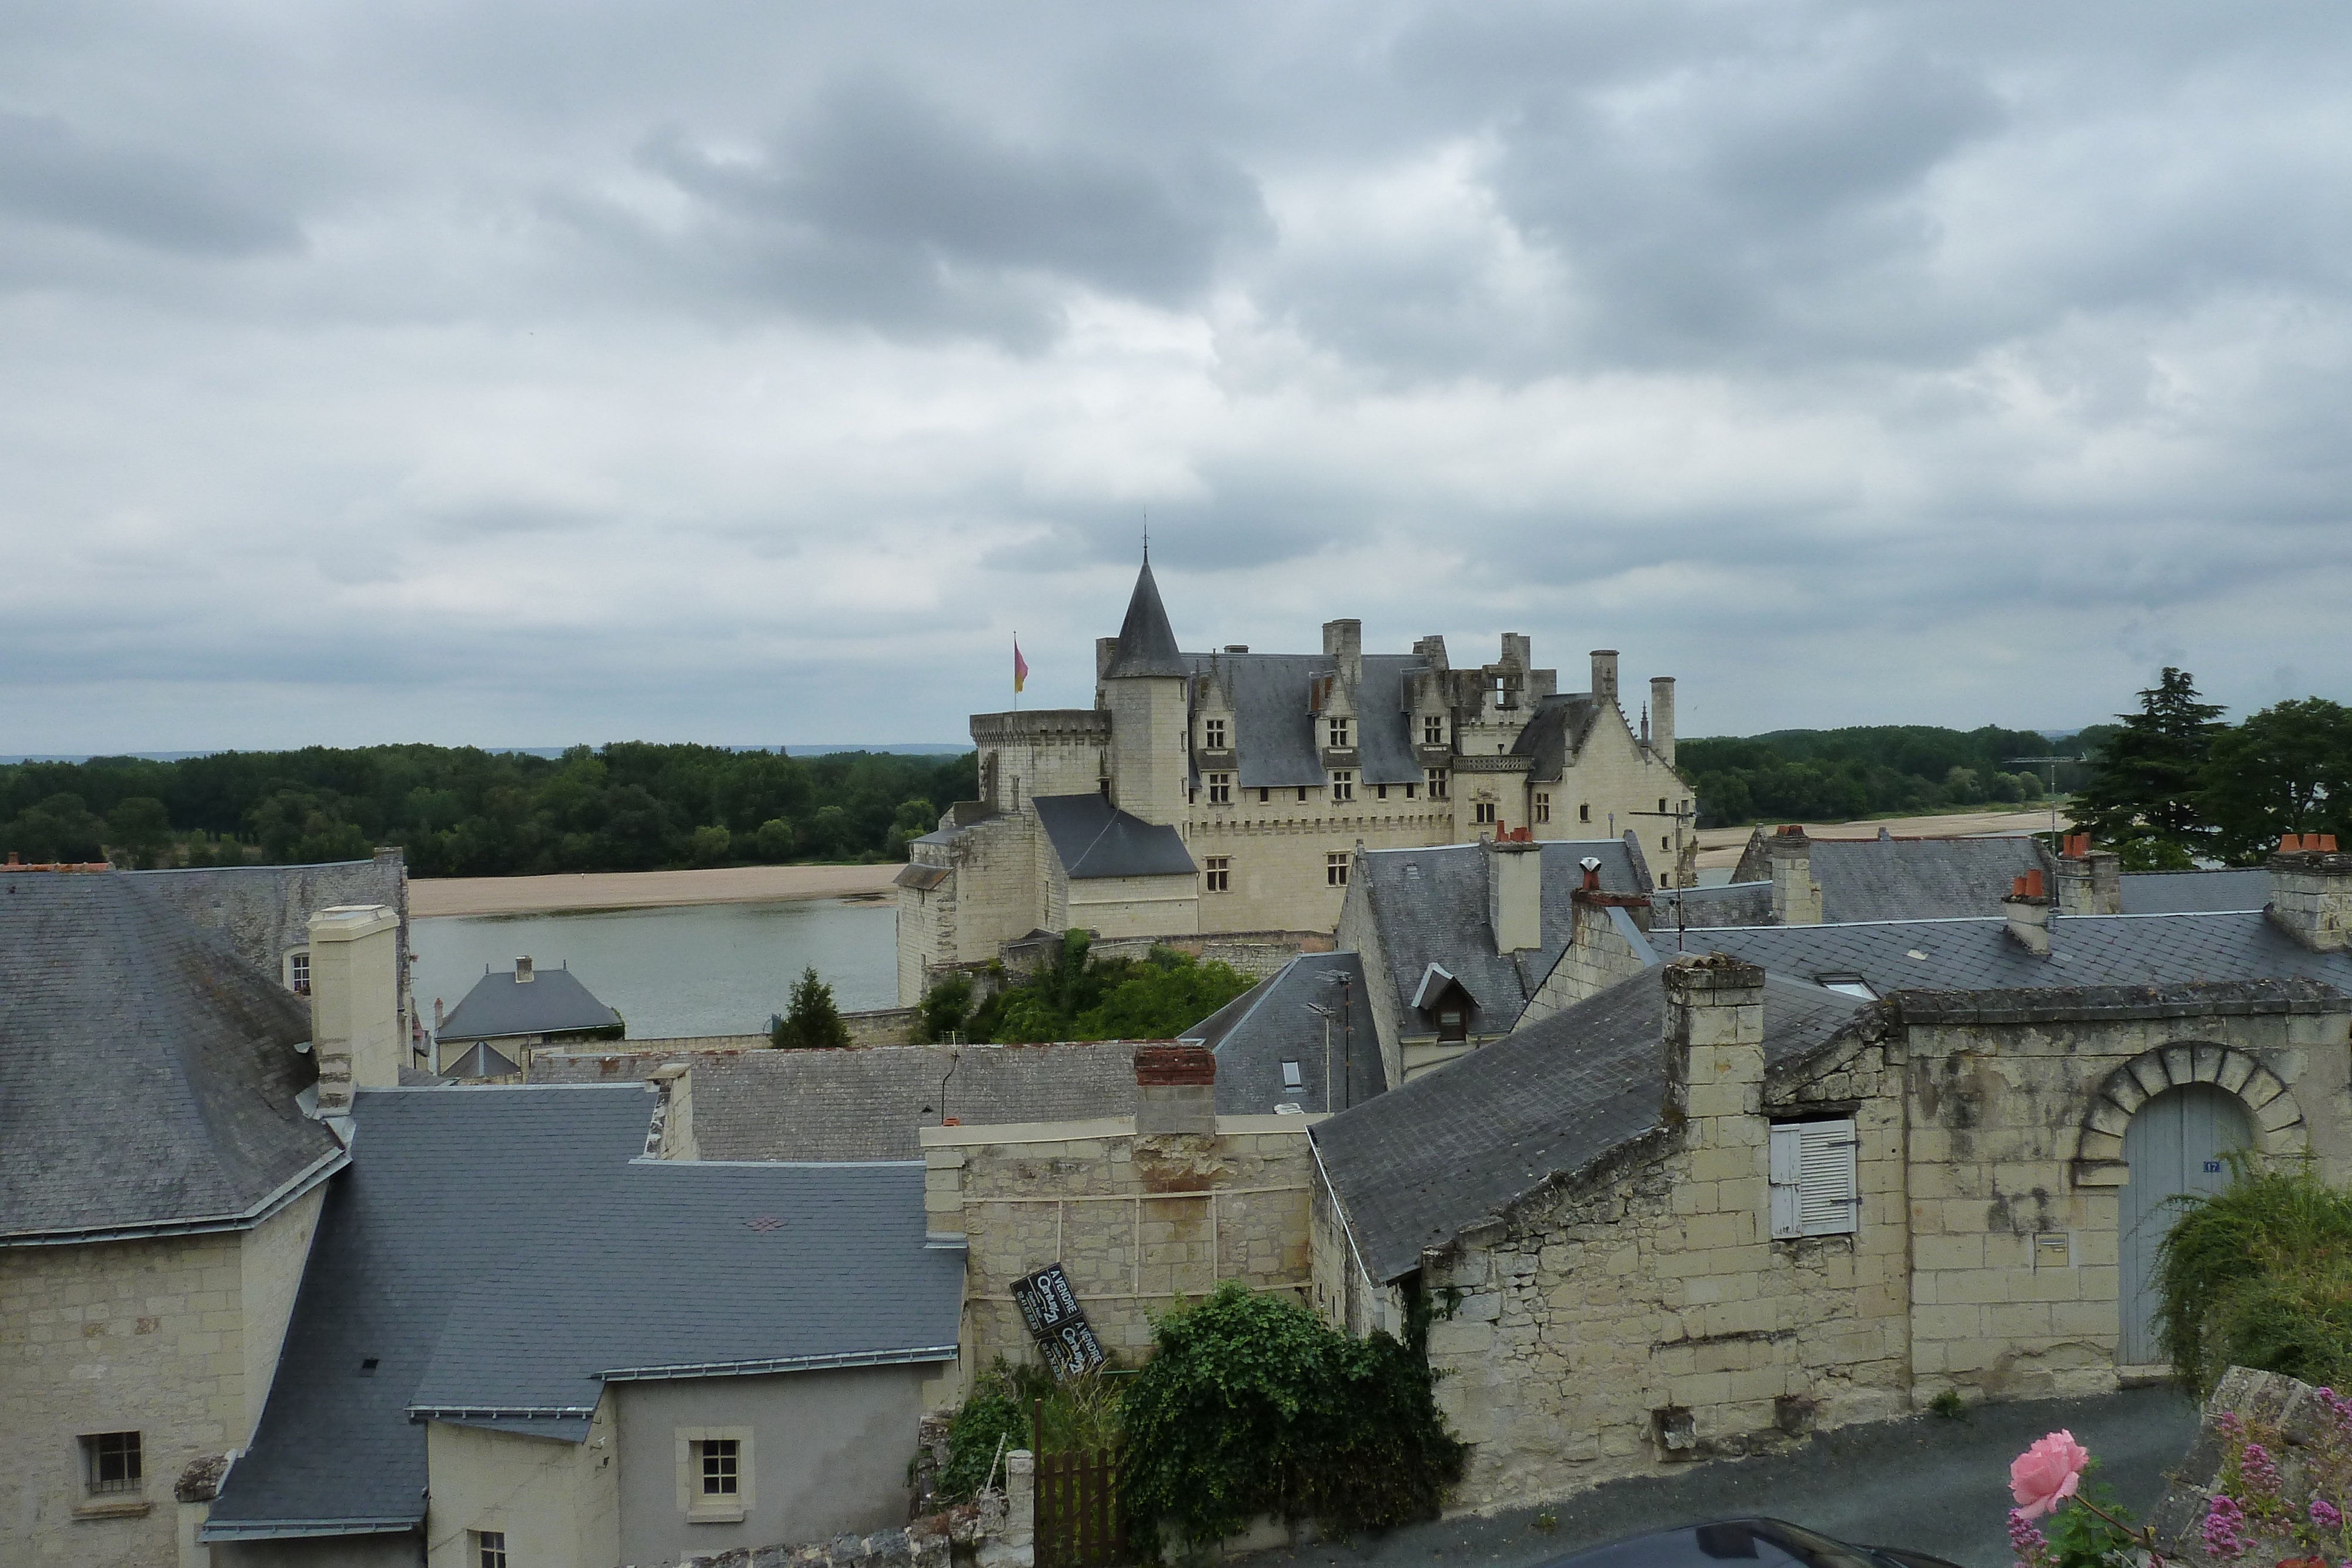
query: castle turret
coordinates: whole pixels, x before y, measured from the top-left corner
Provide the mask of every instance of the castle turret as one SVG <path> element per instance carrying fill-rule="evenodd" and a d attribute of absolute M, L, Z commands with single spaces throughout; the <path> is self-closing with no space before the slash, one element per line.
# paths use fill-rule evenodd
<path fill-rule="evenodd" d="M 1100 675 L 1100 705 L 1111 715 L 1112 731 L 1107 758 L 1111 796 L 1116 805 L 1150 823 L 1172 824 L 1180 821 L 1188 783 L 1189 668 L 1178 647 L 1146 555 L 1119 634 Z"/>

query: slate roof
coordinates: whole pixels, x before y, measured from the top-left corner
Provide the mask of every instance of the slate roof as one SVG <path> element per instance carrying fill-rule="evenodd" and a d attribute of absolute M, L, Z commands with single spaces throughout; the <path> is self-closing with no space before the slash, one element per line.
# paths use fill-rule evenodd
<path fill-rule="evenodd" d="M 435 1033 L 441 1041 L 488 1040 L 605 1028 L 621 1024 L 620 1017 L 599 1000 L 565 967 L 536 967 L 531 981 L 518 981 L 515 971 L 485 972 Z"/>
<path fill-rule="evenodd" d="M 1653 932 L 1669 938 L 1679 923 L 1685 929 L 1771 924 L 1772 913 L 1771 883 L 1766 881 L 1680 889 L 1660 888 L 1653 893 Z"/>
<path fill-rule="evenodd" d="M 1067 875 L 1074 880 L 1134 876 L 1192 874 L 1196 869 L 1179 831 L 1174 826 L 1151 824 L 1115 807 L 1099 792 L 1070 795 L 1034 797 L 1032 803 Z"/>
<path fill-rule="evenodd" d="M 325 1125 L 305 1115 L 297 1097 L 316 1081 L 315 1061 L 294 1049 L 311 1036 L 308 1004 L 242 958 L 226 936 L 194 925 L 147 887 L 120 873 L 0 873 L 0 1238 L 159 1227 L 236 1228 L 255 1221 L 342 1162 L 341 1146 Z"/>
<path fill-rule="evenodd" d="M 2120 880 L 2123 915 L 2184 913 L 2195 911 L 2244 911 L 2263 909 L 2270 898 L 2269 872 L 2265 867 L 2201 871 L 2125 873 Z"/>
<path fill-rule="evenodd" d="M 1569 759 L 1580 751 L 1604 711 L 1603 706 L 1591 693 L 1544 695 L 1512 747 L 1512 754 L 1532 759 L 1528 776 L 1532 782 L 1555 782 L 1561 778 Z"/>
<path fill-rule="evenodd" d="M 1237 788 L 1322 788 L 1328 779 L 1320 758 L 1309 688 L 1312 676 L 1332 673 L 1336 661 L 1327 654 L 1215 653 L 1185 654 L 1198 685 L 1216 678 L 1231 695 Z M 1424 772 L 1414 756 L 1404 700 L 1404 676 L 1429 667 L 1425 658 L 1411 654 L 1365 654 L 1361 658 L 1355 731 L 1359 788 L 1423 782 Z"/>
<path fill-rule="evenodd" d="M 354 1100 L 355 1162 L 331 1186 L 254 1446 L 231 1471 L 205 1531 L 208 1540 L 301 1532 L 332 1521 L 384 1529 L 411 1528 L 425 1517 L 425 1427 L 410 1412 L 443 1409 L 577 1441 L 605 1373 L 734 1364 L 902 1360 L 953 1354 L 961 1292 L 962 1255 L 924 1247 L 921 1165 L 726 1166 L 640 1160 L 652 1096 L 635 1085 L 362 1091 Z M 534 1410 L 552 1418 L 512 1425 Z"/>
<path fill-rule="evenodd" d="M 479 1080 L 508 1077 L 520 1072 L 521 1069 L 485 1040 L 478 1040 L 446 1070 L 445 1080 Z"/>
<path fill-rule="evenodd" d="M 1870 840 L 1812 839 L 1810 852 L 1812 880 L 1821 886 L 1823 919 L 1834 923 L 1999 915 L 2015 877 L 2035 870 L 2049 873 L 2052 866 L 2037 841 L 2024 835 L 1906 839 L 1884 836 Z M 1750 841 L 1734 874 L 1734 882 L 1770 880 L 1769 860 L 1761 835 Z"/>
<path fill-rule="evenodd" d="M 1142 564 L 1111 660 L 1104 672 L 1105 679 L 1139 676 L 1182 677 L 1189 673 L 1179 649 L 1147 559 Z"/>
<path fill-rule="evenodd" d="M 1476 1003 L 1467 1025 L 1473 1035 L 1498 1035 L 1510 1029 L 1523 1007 L 1555 965 L 1572 935 L 1571 892 L 1581 883 L 1580 859 L 1599 858 L 1601 887 L 1617 893 L 1650 893 L 1650 877 L 1633 832 L 1620 840 L 1546 841 L 1541 848 L 1541 949 L 1507 956 L 1497 954 L 1489 923 L 1485 852 L 1476 844 L 1368 852 L 1358 871 L 1402 1015 L 1412 1019 L 1412 999 L 1430 962 L 1439 963 L 1459 979 Z"/>
<path fill-rule="evenodd" d="M 1327 1067 L 1332 1099 L 1341 1107 L 1363 1103 L 1386 1090 L 1385 1073 L 1360 955 L 1343 952 L 1303 955 L 1181 1037 L 1210 1046 L 1217 1059 L 1216 1109 L 1222 1115 L 1266 1114 L 1286 1102 L 1312 1113 L 1334 1108 L 1326 1102 Z M 1302 1086 L 1295 1092 L 1285 1087 L 1283 1063 L 1297 1063 Z M 1332 1009 L 1329 1021 L 1308 1009 L 1311 1003 Z"/>
<path fill-rule="evenodd" d="M 1311 1133 L 1365 1267 L 1376 1281 L 1389 1283 L 1420 1266 L 1421 1253 L 1504 1211 L 1558 1175 L 1578 1171 L 1660 1126 L 1664 1092 L 1664 967 L 1654 967 L 1318 1125 Z M 1768 1066 L 1792 1060 L 1828 1041 L 1866 1003 L 1782 977 L 1767 976 L 1764 1003 Z"/>
<path fill-rule="evenodd" d="M 1705 948 L 1733 954 L 1779 974 L 1810 978 L 1831 973 L 1858 974 L 1881 995 L 1906 988 L 1954 989 L 2160 984 L 2193 981 L 2307 977 L 2352 989 L 2352 953 L 2312 953 L 2257 912 L 2059 917 L 2052 922 L 2052 954 L 2039 958 L 2008 936 L 2005 919 L 1967 919 L 1720 929 L 1707 932 Z"/>
<path fill-rule="evenodd" d="M 533 1082 L 635 1082 L 670 1061 L 690 1063 L 696 1145 L 707 1160 L 919 1160 L 918 1129 L 950 1113 L 968 1125 L 1131 1116 L 1135 1104 L 1134 1042 L 1084 1042 L 1045 1045 L 976 1045 L 694 1052 L 539 1052 L 531 1068 Z"/>

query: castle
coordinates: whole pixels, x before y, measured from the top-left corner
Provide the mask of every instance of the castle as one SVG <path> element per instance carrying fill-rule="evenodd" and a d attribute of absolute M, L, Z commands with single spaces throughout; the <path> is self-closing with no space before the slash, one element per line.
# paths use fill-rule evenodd
<path fill-rule="evenodd" d="M 1689 881 L 1691 791 L 1675 770 L 1675 680 L 1656 676 L 1637 730 L 1619 704 L 1617 653 L 1594 651 L 1589 691 L 1559 694 L 1556 670 L 1534 667 L 1530 638 L 1506 632 L 1496 663 L 1455 669 L 1441 636 L 1420 638 L 1408 654 L 1365 654 L 1358 620 L 1327 622 L 1320 653 L 1255 653 L 1241 644 L 1199 654 L 1181 652 L 1146 558 L 1118 637 L 1097 640 L 1095 707 L 973 715 L 981 800 L 956 804 L 912 849 L 898 882 L 898 993 L 909 1006 L 949 970 L 997 958 L 1003 944 L 1037 931 L 1085 927 L 1106 938 L 1334 930 L 1357 851 L 1445 844 L 1495 837 L 1592 840 L 1634 832 L 1668 883 Z"/>

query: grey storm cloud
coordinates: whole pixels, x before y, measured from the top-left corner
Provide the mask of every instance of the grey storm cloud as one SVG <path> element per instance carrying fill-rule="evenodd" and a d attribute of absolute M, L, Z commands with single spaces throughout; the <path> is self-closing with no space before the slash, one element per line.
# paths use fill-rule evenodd
<path fill-rule="evenodd" d="M 2077 724 L 2113 711 L 2169 660 L 2239 707 L 2309 689 L 2352 700 L 2352 12 L 2315 0 L 2255 5 L 1647 0 L 1211 4 L 1144 12 L 1055 0 L 990 11 L 919 0 L 835 8 L 604 0 L 409 9 L 326 1 L 266 15 L 138 5 L 16 9 L 0 23 L 0 580 L 39 589 L 0 622 L 0 752 L 379 739 L 949 738 L 1003 693 L 1001 648 L 1019 632 L 1041 703 L 1090 702 L 1091 637 L 1115 627 L 1147 512 L 1169 605 L 1185 639 L 1313 647 L 1319 620 L 1357 614 L 1375 645 L 1523 630 L 1563 668 L 1596 643 L 1682 677 L 1688 732 L 1863 721 Z"/>

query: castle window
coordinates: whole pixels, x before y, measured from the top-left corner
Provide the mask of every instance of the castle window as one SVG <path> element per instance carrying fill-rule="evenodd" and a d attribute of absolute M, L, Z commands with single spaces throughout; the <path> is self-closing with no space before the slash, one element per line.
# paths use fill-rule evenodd
<path fill-rule="evenodd" d="M 1271 791 L 1269 788 L 1260 788 L 1257 792 L 1259 803 L 1269 803 Z"/>
<path fill-rule="evenodd" d="M 92 1496 L 140 1491 L 143 1478 L 141 1432 L 131 1431 L 89 1435 L 79 1439 L 83 1456 L 86 1489 Z"/>
<path fill-rule="evenodd" d="M 1301 803 L 1307 802 L 1308 793 L 1307 787 L 1302 786 L 1297 788 L 1297 800 Z"/>
<path fill-rule="evenodd" d="M 1415 784 L 1408 782 L 1402 786 L 1405 799 L 1409 800 L 1414 799 L 1417 788 Z"/>
<path fill-rule="evenodd" d="M 1769 1132 L 1770 1235 L 1781 1239 L 1857 1232 L 1860 1203 L 1857 1176 L 1858 1138 L 1853 1119 L 1774 1124 Z"/>
<path fill-rule="evenodd" d="M 1671 852 L 1671 841 L 1668 835 L 1661 835 L 1661 850 Z"/>
<path fill-rule="evenodd" d="M 1474 804 L 1474 821 L 1478 824 L 1492 824 L 1497 821 L 1497 810 L 1496 803 L 1492 801 L 1478 801 Z"/>
<path fill-rule="evenodd" d="M 1444 743 L 1444 722 L 1442 716 L 1424 716 L 1423 727 L 1423 745 L 1439 746 Z"/>
<path fill-rule="evenodd" d="M 1218 894 L 1230 892 L 1229 857 L 1204 857 L 1202 864 L 1206 892 Z"/>
<path fill-rule="evenodd" d="M 1580 803 L 1579 821 L 1584 822 L 1590 822 L 1591 819 L 1591 808 L 1590 803 Z"/>
<path fill-rule="evenodd" d="M 475 1568 L 509 1568 L 505 1531 L 468 1531 L 471 1559 Z"/>
<path fill-rule="evenodd" d="M 1203 721 L 1203 745 L 1210 749 L 1223 749 L 1226 746 L 1226 721 L 1221 718 L 1210 718 Z"/>
<path fill-rule="evenodd" d="M 1662 815 L 1668 814 L 1668 802 L 1666 798 L 1659 798 L 1657 808 L 1658 813 Z"/>
<path fill-rule="evenodd" d="M 1335 852 L 1328 853 L 1326 858 L 1327 885 L 1332 887 L 1346 887 L 1349 881 L 1349 853 Z"/>
<path fill-rule="evenodd" d="M 1448 793 L 1448 780 L 1447 770 L 1441 768 L 1430 768 L 1425 770 L 1425 778 L 1430 800 L 1445 800 Z"/>
<path fill-rule="evenodd" d="M 1336 770 L 1331 775 L 1332 800 L 1336 803 L 1350 802 L 1353 799 L 1355 774 L 1349 770 Z"/>
<path fill-rule="evenodd" d="M 1349 747 L 1350 721 L 1343 717 L 1327 720 L 1328 746 L 1333 749 L 1345 749 Z"/>
<path fill-rule="evenodd" d="M 1223 772 L 1212 772 L 1207 777 L 1209 802 L 1213 805 L 1231 804 L 1232 793 L 1231 774 Z"/>
<path fill-rule="evenodd" d="M 1539 823 L 1549 823 L 1551 818 L 1550 794 L 1544 792 L 1537 792 L 1534 796 L 1534 821 Z"/>

